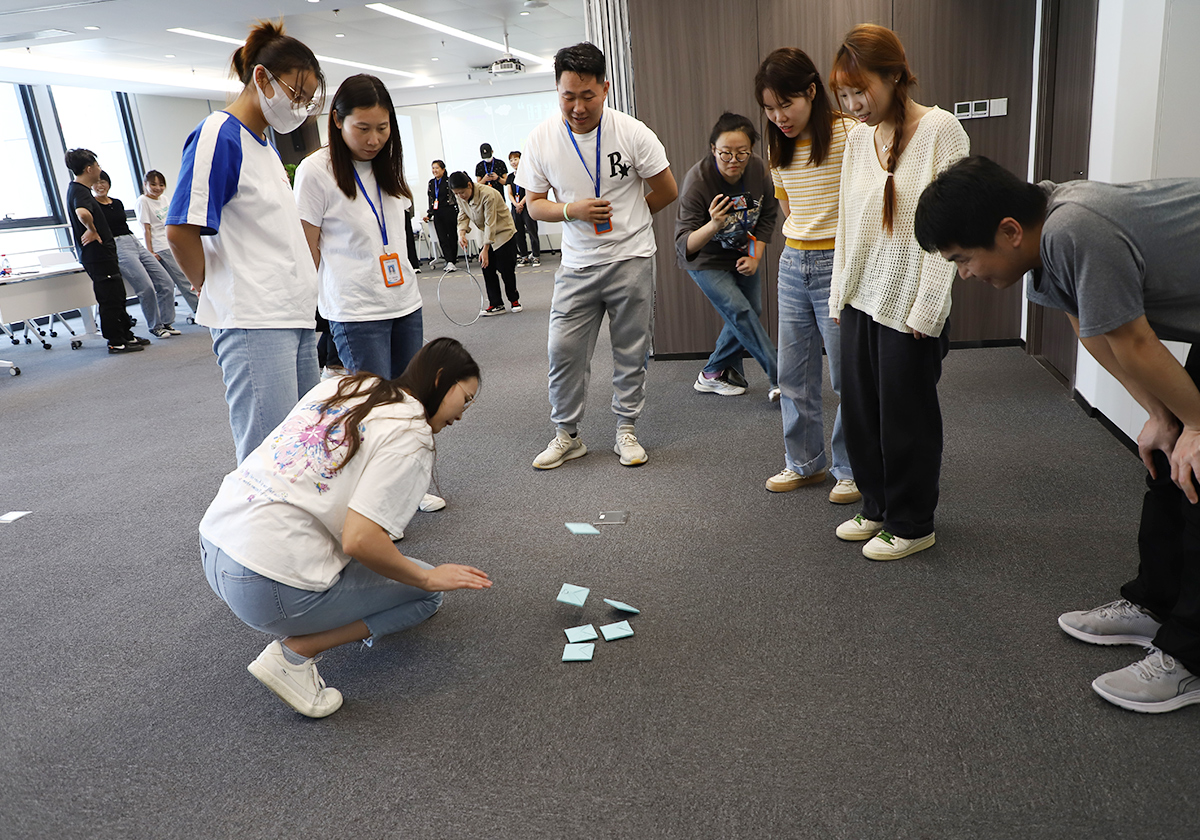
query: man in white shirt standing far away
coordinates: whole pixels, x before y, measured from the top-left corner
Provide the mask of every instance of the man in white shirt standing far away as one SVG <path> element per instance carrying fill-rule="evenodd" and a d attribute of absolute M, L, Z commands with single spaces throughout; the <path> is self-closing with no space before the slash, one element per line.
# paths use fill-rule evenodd
<path fill-rule="evenodd" d="M 537 469 L 553 469 L 588 452 L 577 431 L 584 412 L 591 360 L 602 319 L 607 311 L 614 362 L 612 409 L 618 420 L 615 450 L 624 466 L 638 466 L 648 459 L 633 430 L 642 410 L 652 315 L 655 243 L 651 217 L 674 201 L 679 192 L 661 141 L 641 121 L 604 106 L 609 87 L 604 54 L 589 42 L 561 49 L 555 56 L 556 84 L 561 113 L 537 126 L 528 139 L 516 183 L 527 190 L 530 215 L 538 221 L 562 222 L 561 264 L 556 274 L 549 325 L 549 395 L 556 436 L 532 464 Z M 559 202 L 546 199 L 552 188 Z"/>

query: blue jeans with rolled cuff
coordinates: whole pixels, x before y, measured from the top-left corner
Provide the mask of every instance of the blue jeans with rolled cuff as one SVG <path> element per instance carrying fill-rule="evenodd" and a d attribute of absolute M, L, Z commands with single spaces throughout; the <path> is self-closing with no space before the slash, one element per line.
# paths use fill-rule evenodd
<path fill-rule="evenodd" d="M 247 569 L 201 535 L 200 542 L 202 562 L 209 585 L 241 621 L 254 629 L 282 637 L 316 633 L 363 621 L 374 638 L 406 630 L 431 617 L 441 605 L 443 596 L 441 592 L 430 592 L 384 577 L 352 559 L 328 590 L 310 591 L 286 585 Z M 424 569 L 434 568 L 425 562 L 409 558 Z"/>

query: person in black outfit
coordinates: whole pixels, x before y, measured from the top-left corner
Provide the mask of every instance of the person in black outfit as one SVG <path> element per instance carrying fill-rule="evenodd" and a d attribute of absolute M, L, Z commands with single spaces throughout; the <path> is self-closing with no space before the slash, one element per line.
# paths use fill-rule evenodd
<path fill-rule="evenodd" d="M 150 340 L 134 336 L 131 330 L 132 322 L 125 308 L 125 286 L 119 267 L 115 241 L 101 207 L 92 194 L 92 187 L 100 180 L 101 169 L 93 152 L 86 149 L 73 149 L 66 152 L 65 163 L 75 177 L 66 191 L 66 202 L 80 261 L 93 283 L 94 292 L 99 308 L 101 332 L 108 342 L 109 353 L 124 353 L 142 350 Z"/>
<path fill-rule="evenodd" d="M 526 190 L 515 183 L 515 179 L 521 156 L 520 151 L 511 151 L 508 156 L 512 170 L 505 179 L 512 203 L 511 209 L 516 229 L 515 237 L 518 254 L 518 265 L 540 266 L 540 246 L 537 222 L 529 213 L 526 203 Z M 526 232 L 528 232 L 533 256 L 529 256 L 529 248 L 526 244 Z"/>
<path fill-rule="evenodd" d="M 457 223 L 458 209 L 456 197 L 450 186 L 444 162 L 440 160 L 433 160 L 431 169 L 434 177 L 429 181 L 427 190 L 428 206 L 424 221 L 433 221 L 443 258 L 447 261 L 446 269 L 453 272 L 458 255 Z"/>
<path fill-rule="evenodd" d="M 503 193 L 503 188 L 508 171 L 506 165 L 500 160 L 493 158 L 493 148 L 487 142 L 480 145 L 480 154 L 482 159 L 477 165 L 475 171 L 477 182 L 490 186 Z"/>
<path fill-rule="evenodd" d="M 414 233 L 412 227 L 412 221 L 414 214 L 411 210 L 405 210 L 405 224 L 407 253 L 410 263 L 413 267 L 415 274 L 421 274 L 421 263 L 416 250 Z"/>

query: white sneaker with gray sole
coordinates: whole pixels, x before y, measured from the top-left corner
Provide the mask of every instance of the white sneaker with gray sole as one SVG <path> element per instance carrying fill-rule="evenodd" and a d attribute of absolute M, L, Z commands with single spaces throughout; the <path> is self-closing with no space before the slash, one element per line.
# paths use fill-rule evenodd
<path fill-rule="evenodd" d="M 587 454 L 587 449 L 582 440 L 577 436 L 573 438 L 561 429 L 557 429 L 555 438 L 551 440 L 546 449 L 533 460 L 533 467 L 540 469 L 553 469 L 561 466 L 564 462 L 581 457 Z"/>

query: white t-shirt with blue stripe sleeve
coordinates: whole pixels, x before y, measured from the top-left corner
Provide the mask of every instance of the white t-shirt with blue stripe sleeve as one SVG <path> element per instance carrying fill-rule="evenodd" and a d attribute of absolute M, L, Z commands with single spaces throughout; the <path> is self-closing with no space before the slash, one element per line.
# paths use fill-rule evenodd
<path fill-rule="evenodd" d="M 275 149 L 226 111 L 212 113 L 187 137 L 180 176 L 165 223 L 169 225 L 195 225 L 201 228 L 205 260 L 205 280 L 199 299 L 196 322 L 211 328 L 314 328 L 317 294 L 316 271 L 303 232 L 287 174 Z"/>

